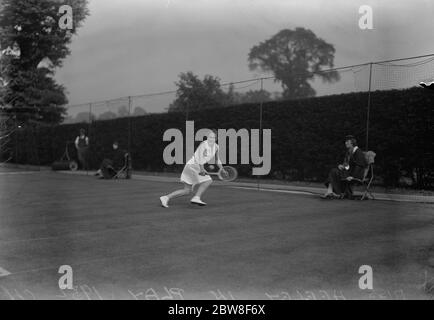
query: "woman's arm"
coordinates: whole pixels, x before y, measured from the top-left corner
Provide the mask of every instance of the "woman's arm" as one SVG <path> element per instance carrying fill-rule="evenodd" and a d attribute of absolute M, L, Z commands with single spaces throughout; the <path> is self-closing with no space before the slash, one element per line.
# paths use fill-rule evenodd
<path fill-rule="evenodd" d="M 206 172 L 203 165 L 199 164 L 200 168 L 199 176 L 200 175 L 206 175 Z"/>
<path fill-rule="evenodd" d="M 348 170 L 349 168 L 349 158 L 350 156 L 348 152 L 347 152 L 344 159 L 343 163 L 338 166 L 339 169 L 342 170 Z"/>
<path fill-rule="evenodd" d="M 216 145 L 217 149 L 216 147 L 216 152 L 215 156 L 217 165 L 219 167 L 220 171 L 223 167 L 222 163 L 219 156 L 219 149 L 218 145 Z"/>

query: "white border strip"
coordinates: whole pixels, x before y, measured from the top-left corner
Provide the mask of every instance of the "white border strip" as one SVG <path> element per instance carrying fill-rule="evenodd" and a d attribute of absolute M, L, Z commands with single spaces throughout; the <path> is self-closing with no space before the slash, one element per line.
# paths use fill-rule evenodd
<path fill-rule="evenodd" d="M 21 171 L 19 172 L 0 172 L 0 175 L 12 175 L 27 174 L 34 174 L 38 172 L 31 171 L 33 172 L 25 171 Z"/>
<path fill-rule="evenodd" d="M 312 192 L 304 191 L 296 191 L 277 189 L 263 188 L 251 187 L 231 186 L 230 188 L 242 189 L 251 190 L 263 191 L 283 193 L 298 194 L 308 195 L 315 196 L 319 196 L 320 194 Z M 387 201 L 400 202 L 414 203 L 427 204 L 433 204 L 433 200 L 431 198 L 433 197 L 430 197 L 430 199 L 419 198 L 413 199 L 395 198 L 374 194 L 375 196 L 375 200 Z"/>
<path fill-rule="evenodd" d="M 314 193 L 305 191 L 294 191 L 290 190 L 272 189 L 265 189 L 263 188 L 247 187 L 233 186 L 229 188 L 243 189 L 250 190 L 265 191 L 272 192 L 285 193 L 296 194 L 311 195 L 315 195 Z"/>

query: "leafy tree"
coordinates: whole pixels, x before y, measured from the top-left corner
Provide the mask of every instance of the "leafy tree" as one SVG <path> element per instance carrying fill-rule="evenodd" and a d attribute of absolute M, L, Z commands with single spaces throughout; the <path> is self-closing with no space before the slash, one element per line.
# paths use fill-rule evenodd
<path fill-rule="evenodd" d="M 10 85 L 5 96 L 6 102 L 9 97 L 12 97 L 12 102 L 10 103 L 21 117 L 21 119 L 31 118 L 40 120 L 44 122 L 53 123 L 58 123 L 62 121 L 62 116 L 65 112 L 64 106 L 67 102 L 63 86 L 56 84 L 54 79 L 47 76 L 45 70 L 38 70 L 34 71 L 17 71 L 13 81 L 13 85 Z M 27 113 L 20 112 L 21 109 L 26 109 Z"/>
<path fill-rule="evenodd" d="M 146 110 L 141 107 L 135 107 L 134 111 L 133 112 L 133 116 L 142 116 L 147 114 Z"/>
<path fill-rule="evenodd" d="M 316 76 L 327 82 L 339 81 L 339 75 L 336 71 L 332 72 L 319 73 L 323 67 L 332 68 L 333 66 L 335 50 L 334 46 L 317 37 L 311 30 L 300 28 L 294 30 L 286 29 L 282 30 L 269 39 L 251 48 L 248 57 L 250 71 L 258 69 L 265 72 L 272 72 L 278 81 L 280 81 L 284 90 L 283 97 L 289 99 L 309 97 L 314 96 L 316 92 L 308 82 Z"/>
<path fill-rule="evenodd" d="M 202 81 L 199 77 L 191 72 L 179 74 L 179 81 L 175 83 L 178 88 L 176 94 L 176 98 L 169 107 L 169 112 L 180 111 L 184 112 L 187 111 L 193 111 L 211 108 L 221 107 L 227 104 L 227 95 L 221 88 L 220 79 L 207 74 Z"/>
<path fill-rule="evenodd" d="M 228 95 L 228 99 L 231 105 L 232 104 L 255 103 L 265 102 L 273 100 L 272 99 L 272 94 L 269 92 L 265 90 L 250 90 L 246 92 L 236 92 L 233 85 L 230 85 L 227 95 Z"/>
<path fill-rule="evenodd" d="M 129 116 L 129 112 L 127 107 L 126 106 L 122 106 L 118 108 L 118 116 L 121 117 L 127 117 Z"/>
<path fill-rule="evenodd" d="M 106 111 L 108 112 L 105 112 L 100 115 L 99 114 L 98 120 L 108 120 L 117 118 L 117 114 L 111 111 Z"/>
<path fill-rule="evenodd" d="M 61 122 L 65 110 L 63 106 L 67 103 L 64 87 L 56 83 L 53 78 L 56 68 L 62 67 L 62 60 L 70 54 L 69 45 L 74 35 L 89 13 L 87 8 L 88 0 L 66 0 L 62 1 L 54 0 L 1 0 L 0 15 L 0 42 L 3 52 L 12 51 L 20 54 L 3 54 L 1 58 L 1 76 L 8 84 L 2 94 L 3 103 L 8 104 L 15 108 L 34 108 L 34 116 L 44 122 L 55 123 Z M 60 5 L 70 5 L 73 10 L 72 20 L 73 24 L 73 30 L 59 28 L 59 20 L 65 13 L 59 13 Z"/>
<path fill-rule="evenodd" d="M 75 122 L 73 117 L 71 115 L 67 115 L 63 118 L 63 122 L 61 123 L 66 124 L 70 124 Z"/>
<path fill-rule="evenodd" d="M 89 114 L 89 112 L 83 111 L 85 112 L 81 112 L 76 115 L 75 120 L 74 122 L 78 123 L 82 122 L 86 123 L 92 122 L 96 120 L 96 116 L 93 113 Z"/>
<path fill-rule="evenodd" d="M 253 103 L 270 101 L 271 99 L 271 93 L 265 90 L 249 90 L 249 91 L 243 94 L 242 97 L 242 102 L 245 103 Z"/>

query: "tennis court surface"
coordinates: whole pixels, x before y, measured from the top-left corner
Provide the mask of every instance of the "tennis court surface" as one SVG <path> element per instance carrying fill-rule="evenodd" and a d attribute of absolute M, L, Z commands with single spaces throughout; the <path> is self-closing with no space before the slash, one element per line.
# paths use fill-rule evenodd
<path fill-rule="evenodd" d="M 3 169 L 0 174 L 0 299 L 246 299 L 432 299 L 434 295 L 434 212 L 432 204 L 378 201 L 325 201 L 314 195 L 258 191 L 213 185 L 202 199 L 208 203 L 207 207 L 192 206 L 187 198 L 174 200 L 168 210 L 159 206 L 159 196 L 179 187 L 178 183 L 140 180 L 98 180 L 91 176 L 65 174 L 53 172 L 10 171 Z M 59 268 L 62 264 L 72 267 L 74 290 L 59 290 Z M 373 290 L 360 290 L 358 268 L 367 264 L 373 268 Z"/>

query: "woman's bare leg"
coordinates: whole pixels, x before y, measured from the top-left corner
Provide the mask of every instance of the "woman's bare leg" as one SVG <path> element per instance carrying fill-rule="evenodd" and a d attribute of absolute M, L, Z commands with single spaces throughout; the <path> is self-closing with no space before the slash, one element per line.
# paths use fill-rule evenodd
<path fill-rule="evenodd" d="M 169 200 L 172 199 L 188 195 L 189 194 L 190 194 L 192 187 L 189 185 L 184 183 L 184 188 L 182 189 L 177 190 L 173 192 L 168 195 L 167 196 Z"/>
<path fill-rule="evenodd" d="M 198 189 L 195 195 L 197 197 L 201 198 L 201 196 L 212 183 L 212 180 L 208 180 L 210 181 L 206 181 L 200 184 L 199 185 Z"/>

